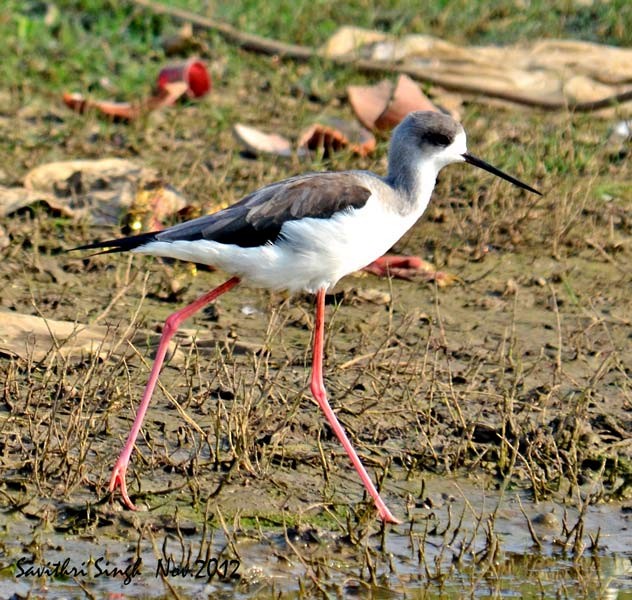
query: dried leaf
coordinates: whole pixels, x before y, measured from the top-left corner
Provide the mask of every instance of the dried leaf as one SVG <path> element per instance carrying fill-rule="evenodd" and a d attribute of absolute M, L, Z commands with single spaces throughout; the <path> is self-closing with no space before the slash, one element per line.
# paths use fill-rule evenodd
<path fill-rule="evenodd" d="M 388 305 L 391 301 L 391 294 L 382 290 L 370 288 L 368 289 L 362 288 L 354 289 L 354 294 L 356 298 L 362 301 L 378 305 Z"/>
<path fill-rule="evenodd" d="M 336 31 L 329 39 L 323 47 L 322 51 L 325 56 L 333 57 L 348 54 L 360 48 L 388 39 L 387 35 L 381 32 L 352 26 L 343 26 Z"/>
<path fill-rule="evenodd" d="M 108 335 L 112 330 L 107 327 L 82 324 L 66 321 L 61 321 L 7 311 L 0 311 L 0 354 L 38 361 L 42 360 L 52 353 L 77 361 L 87 356 L 98 355 L 104 357 L 116 346 L 120 344 L 120 337 Z"/>
<path fill-rule="evenodd" d="M 341 27 L 324 46 L 324 52 L 329 56 L 360 57 L 393 65 L 403 70 L 419 71 L 427 79 L 471 94 L 514 97 L 528 104 L 561 105 L 568 101 L 598 101 L 627 91 L 632 80 L 632 49 L 571 40 L 545 40 L 513 46 L 460 46 L 432 36 L 416 34 L 399 37 L 387 35 L 380 32 L 352 27 Z M 617 106 L 617 111 L 629 110 L 629 105 Z M 612 109 L 598 114 L 611 114 Z"/>
<path fill-rule="evenodd" d="M 379 117 L 375 123 L 375 127 L 379 130 L 386 130 L 391 129 L 404 119 L 407 114 L 414 111 L 424 110 L 429 111 L 438 111 L 434 105 L 423 93 L 416 82 L 406 75 L 400 75 L 396 84 L 391 101 L 385 110 Z"/>
<path fill-rule="evenodd" d="M 24 185 L 27 189 L 54 194 L 62 194 L 70 195 L 78 192 L 102 189 L 118 181 L 128 181 L 135 180 L 151 171 L 129 160 L 117 158 L 107 158 L 95 160 L 75 160 L 47 163 L 34 168 L 25 176 Z M 71 177 L 75 177 L 74 181 L 70 181 Z M 79 176 L 81 181 L 76 181 Z"/>
<path fill-rule="evenodd" d="M 195 57 L 186 61 L 168 65 L 161 70 L 158 76 L 155 93 L 147 99 L 134 102 L 118 102 L 107 100 L 92 100 L 78 93 L 71 93 L 65 92 L 62 96 L 63 102 L 72 110 L 83 115 L 87 110 L 94 110 L 103 115 L 115 120 L 134 120 L 142 115 L 165 106 L 173 105 L 180 97 L 186 94 L 189 98 L 201 98 L 210 92 L 212 85 L 211 77 L 204 63 Z"/>
<path fill-rule="evenodd" d="M 6 217 L 22 209 L 42 202 L 54 210 L 66 215 L 67 216 L 72 216 L 72 211 L 67 208 L 63 202 L 59 202 L 54 195 L 40 191 L 32 190 L 22 187 L 9 187 L 0 186 L 0 217 Z"/>
<path fill-rule="evenodd" d="M 278 134 L 267 134 L 253 127 L 239 123 L 233 125 L 233 133 L 236 139 L 250 152 L 254 154 L 262 153 L 288 157 L 292 155 L 292 150 L 290 141 Z"/>
<path fill-rule="evenodd" d="M 46 202 L 51 208 L 77 220 L 84 220 L 95 225 L 118 225 L 127 212 L 128 228 L 137 231 L 162 228 L 163 222 L 186 206 L 186 200 L 178 191 L 160 181 L 155 171 L 138 165 L 132 161 L 108 158 L 109 159 L 63 161 L 41 165 L 29 172 L 25 178 L 25 188 L 0 188 L 0 214 L 14 211 L 37 200 Z"/>
<path fill-rule="evenodd" d="M 400 75 L 395 86 L 389 81 L 385 80 L 373 86 L 349 86 L 347 90 L 350 102 L 359 120 L 368 128 L 374 130 L 388 130 L 393 128 L 410 112 L 420 110 L 438 110 L 435 106 L 423 93 L 416 82 L 406 75 Z"/>
<path fill-rule="evenodd" d="M 375 130 L 375 123 L 387 108 L 393 93 L 393 83 L 388 80 L 384 80 L 377 84 L 372 86 L 348 86 L 347 91 L 350 103 L 357 117 L 364 126 L 371 130 Z"/>
<path fill-rule="evenodd" d="M 375 137 L 367 130 L 356 123 L 334 118 L 322 118 L 320 122 L 316 123 L 303 132 L 298 142 L 298 148 L 313 151 L 322 151 L 325 157 L 347 147 L 353 152 L 361 156 L 368 156 L 376 147 Z"/>

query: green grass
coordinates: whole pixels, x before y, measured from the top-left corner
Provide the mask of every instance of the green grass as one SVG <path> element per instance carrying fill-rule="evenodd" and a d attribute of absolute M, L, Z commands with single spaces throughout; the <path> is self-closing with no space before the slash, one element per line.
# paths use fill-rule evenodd
<path fill-rule="evenodd" d="M 632 4 L 626 0 L 594 3 L 588 6 L 563 0 L 520 3 L 497 0 L 490 2 L 448 1 L 444 0 L 421 4 L 416 0 L 378 2 L 365 0 L 343 3 L 330 0 L 281 0 L 265 3 L 255 0 L 216 3 L 214 10 L 204 10 L 208 3 L 200 0 L 177 0 L 172 4 L 228 22 L 242 30 L 294 43 L 317 46 L 325 42 L 340 26 L 350 24 L 387 31 L 394 34 L 420 33 L 436 35 L 461 44 L 476 44 L 529 42 L 539 38 L 574 38 L 623 46 L 632 46 Z M 163 59 L 159 38 L 175 31 L 178 24 L 166 17 L 155 16 L 131 3 L 117 0 L 62 0 L 56 3 L 45 3 L 32 0 L 6 0 L 0 8 L 0 28 L 4 33 L 0 53 L 4 74 L 4 85 L 32 93 L 31 85 L 55 91 L 71 86 L 81 90 L 98 88 L 106 81 L 124 97 L 126 91 L 150 85 L 149 68 Z M 216 34 L 210 33 L 211 42 L 218 54 L 234 60 L 238 53 L 224 45 Z"/>
<path fill-rule="evenodd" d="M 421 3 L 417 0 L 364 0 L 343 3 L 332 0 L 282 0 L 272 3 L 263 3 L 258 0 L 243 0 L 234 2 L 218 2 L 207 14 L 250 32 L 302 44 L 321 45 L 340 25 L 347 24 L 387 31 L 395 34 L 418 33 L 437 35 L 459 43 L 510 43 L 550 37 L 575 38 L 618 45 L 630 45 L 632 41 L 632 6 L 625 0 L 618 0 L 611 2 L 595 2 L 589 5 L 568 0 L 520 2 L 501 0 L 486 2 L 472 2 L 468 0 L 441 0 Z M 209 3 L 199 0 L 176 0 L 177 5 L 202 12 Z"/>

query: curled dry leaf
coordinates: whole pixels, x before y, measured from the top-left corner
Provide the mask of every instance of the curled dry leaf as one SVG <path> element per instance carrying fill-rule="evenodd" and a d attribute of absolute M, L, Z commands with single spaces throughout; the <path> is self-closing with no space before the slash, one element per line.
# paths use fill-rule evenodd
<path fill-rule="evenodd" d="M 334 118 L 325 118 L 316 123 L 303 132 L 298 142 L 298 148 L 310 151 L 322 151 L 325 157 L 332 153 L 346 148 L 361 156 L 366 156 L 375 150 L 376 144 L 375 138 L 368 130 L 356 123 Z"/>
<path fill-rule="evenodd" d="M 406 75 L 400 75 L 397 82 L 390 102 L 375 124 L 379 130 L 387 130 L 393 128 L 411 112 L 420 110 L 431 111 L 436 111 L 438 110 L 430 100 L 423 93 L 416 82 Z"/>
<path fill-rule="evenodd" d="M 78 93 L 63 93 L 62 98 L 64 103 L 72 110 L 81 114 L 89 110 L 94 110 L 103 115 L 115 120 L 132 120 L 156 109 L 174 104 L 181 97 L 186 95 L 190 98 L 201 98 L 210 92 L 212 85 L 211 77 L 204 63 L 195 57 L 188 60 L 168 65 L 163 68 L 158 75 L 155 94 L 146 99 L 134 102 L 118 102 L 106 100 L 95 100 L 89 99 Z"/>
<path fill-rule="evenodd" d="M 72 93 L 66 92 L 62 94 L 62 99 L 66 106 L 75 112 L 83 114 L 92 109 L 115 120 L 133 120 L 139 116 L 144 112 L 141 104 L 134 104 L 127 102 L 103 101 L 89 99 L 78 93 Z"/>
<path fill-rule="evenodd" d="M 395 36 L 355 27 L 343 27 L 332 36 L 323 49 L 328 56 L 354 58 L 358 56 L 390 68 L 406 71 L 438 86 L 481 98 L 486 96 L 533 106 L 562 109 L 568 105 L 606 101 L 602 106 L 610 110 L 599 112 L 600 116 L 630 112 L 629 83 L 632 79 L 632 49 L 573 40 L 536 40 L 531 43 L 512 46 L 460 46 L 432 36 L 417 34 Z M 618 95 L 624 100 L 615 107 L 611 106 Z"/>
<path fill-rule="evenodd" d="M 92 109 L 115 120 L 133 120 L 147 113 L 162 107 L 172 105 L 189 90 L 188 85 L 184 82 L 165 82 L 158 90 L 155 95 L 143 101 L 134 103 L 126 102 L 102 101 L 88 99 L 77 93 L 64 93 L 62 97 L 65 104 L 74 111 L 83 114 L 87 111 Z"/>
<path fill-rule="evenodd" d="M 357 117 L 365 127 L 374 130 L 389 130 L 396 126 L 408 113 L 418 110 L 438 110 L 435 106 L 423 93 L 417 84 L 409 77 L 405 75 L 400 75 L 395 86 L 390 81 L 385 80 L 373 86 L 349 86 L 347 90 L 350 102 Z"/>
<path fill-rule="evenodd" d="M 94 160 L 74 160 L 53 162 L 40 165 L 28 172 L 24 179 L 24 188 L 59 195 L 67 195 L 100 189 L 106 186 L 112 186 L 121 181 L 132 181 L 153 172 L 129 160 L 117 158 L 106 158 Z"/>
<path fill-rule="evenodd" d="M 123 220 L 128 231 L 136 232 L 161 229 L 171 216 L 186 209 L 186 201 L 180 192 L 160 180 L 155 170 L 141 166 L 131 161 L 117 158 L 108 158 L 96 160 L 77 160 L 48 163 L 35 168 L 26 175 L 23 188 L 0 188 L 0 215 L 8 214 L 39 201 L 43 201 L 54 210 L 72 218 L 85 220 L 91 224 L 104 225 L 117 225 Z"/>
<path fill-rule="evenodd" d="M 387 107 L 391 99 L 393 91 L 393 86 L 390 80 L 384 80 L 377 84 L 372 86 L 348 86 L 347 91 L 350 103 L 357 117 L 364 126 L 371 130 L 376 129 L 375 124 Z"/>
<path fill-rule="evenodd" d="M 233 126 L 233 133 L 237 141 L 243 145 L 248 151 L 254 154 L 266 153 L 284 157 L 288 157 L 292 155 L 292 149 L 290 141 L 278 134 L 268 134 L 248 125 L 238 123 Z"/>
<path fill-rule="evenodd" d="M 120 336 L 111 334 L 111 328 L 49 319 L 7 311 L 0 311 L 0 354 L 38 361 L 44 360 L 46 357 L 55 355 L 79 361 L 87 355 L 98 355 L 104 357 L 116 347 L 127 348 L 126 344 L 121 343 Z"/>
<path fill-rule="evenodd" d="M 8 187 L 0 186 L 0 217 L 5 217 L 15 213 L 25 208 L 39 203 L 43 203 L 53 210 L 67 216 L 72 216 L 72 212 L 65 206 L 63 202 L 59 202 L 54 195 L 41 191 L 32 190 L 22 187 Z"/>
<path fill-rule="evenodd" d="M 151 181 L 156 179 L 156 173 L 131 161 L 117 158 L 94 160 L 77 160 L 48 163 L 32 169 L 26 176 L 24 182 L 25 198 L 42 199 L 52 208 L 72 218 L 99 225 L 117 225 L 120 221 L 122 214 L 132 204 L 138 182 L 146 180 Z"/>
<path fill-rule="evenodd" d="M 372 30 L 351 26 L 343 26 L 336 31 L 323 46 L 321 50 L 325 56 L 335 57 L 345 55 L 366 46 L 370 46 L 374 44 L 388 39 L 387 35 L 376 30 Z"/>
<path fill-rule="evenodd" d="M 374 150 L 376 144 L 374 136 L 367 130 L 355 123 L 335 118 L 324 118 L 319 122 L 312 125 L 303 132 L 298 140 L 296 154 L 301 157 L 308 152 L 319 151 L 325 156 L 346 148 L 361 156 L 366 156 Z M 236 139 L 250 152 L 254 154 L 269 154 L 286 157 L 292 156 L 292 149 L 290 141 L 278 134 L 267 134 L 253 127 L 238 123 L 233 126 L 233 133 Z"/>

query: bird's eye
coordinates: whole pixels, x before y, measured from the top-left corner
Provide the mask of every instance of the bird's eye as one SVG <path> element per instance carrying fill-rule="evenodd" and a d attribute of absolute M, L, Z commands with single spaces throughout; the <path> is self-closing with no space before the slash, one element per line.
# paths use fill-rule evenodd
<path fill-rule="evenodd" d="M 447 135 L 440 132 L 433 131 L 427 133 L 423 140 L 424 143 L 440 147 L 446 147 L 451 144 L 453 140 Z"/>

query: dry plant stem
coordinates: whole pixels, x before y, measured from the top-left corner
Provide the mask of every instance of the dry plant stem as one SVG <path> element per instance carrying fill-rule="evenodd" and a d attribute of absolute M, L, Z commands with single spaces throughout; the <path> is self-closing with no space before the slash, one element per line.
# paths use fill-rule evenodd
<path fill-rule="evenodd" d="M 381 519 L 387 522 L 396 524 L 400 522 L 392 515 L 380 496 L 340 423 L 329 405 L 323 379 L 324 326 L 325 302 L 325 289 L 320 289 L 316 295 L 316 312 L 313 347 L 313 366 L 310 386 L 313 395 L 352 462 L 367 490 L 373 498 Z"/>
<path fill-rule="evenodd" d="M 327 597 L 327 593 L 320 582 L 318 577 L 309 563 L 304 556 L 300 553 L 298 548 L 293 544 L 288 535 L 287 526 L 284 524 L 284 532 L 285 542 L 294 553 L 297 558 L 302 564 L 313 583 L 321 593 L 323 597 Z"/>
<path fill-rule="evenodd" d="M 579 112 L 589 112 L 617 105 L 632 100 L 632 89 L 596 101 L 584 102 L 570 102 L 566 100 L 553 100 L 530 95 L 491 89 L 463 82 L 461 77 L 446 75 L 440 76 L 429 72 L 422 67 L 411 65 L 405 66 L 386 61 L 378 61 L 366 59 L 359 59 L 352 55 L 328 56 L 321 51 L 311 47 L 285 43 L 264 37 L 242 32 L 228 24 L 181 9 L 149 0 L 132 0 L 134 4 L 145 8 L 156 14 L 164 14 L 200 27 L 219 32 L 223 37 L 244 49 L 264 54 L 304 61 L 319 58 L 341 66 L 348 65 L 359 71 L 370 73 L 387 73 L 391 75 L 394 71 L 408 75 L 417 80 L 440 86 L 448 90 L 475 95 L 482 95 L 546 110 L 567 110 Z"/>
<path fill-rule="evenodd" d="M 114 467 L 109 486 L 110 493 L 120 486 L 123 500 L 128 508 L 135 510 L 135 507 L 128 495 L 125 477 L 131 454 L 159 376 L 160 370 L 167 352 L 169 342 L 183 322 L 212 301 L 235 286 L 240 282 L 239 278 L 233 277 L 218 287 L 204 295 L 194 302 L 169 316 L 166 321 L 151 373 L 132 427 L 124 447 Z"/>
<path fill-rule="evenodd" d="M 554 287 L 549 284 L 554 314 L 556 318 L 557 346 L 557 350 L 555 359 L 556 375 L 560 376 L 562 371 L 562 356 L 563 338 L 560 313 L 557 298 Z"/>
<path fill-rule="evenodd" d="M 97 324 L 104 319 L 118 302 L 120 298 L 124 296 L 134 283 L 136 278 L 136 274 L 130 278 L 130 274 L 131 262 L 133 257 L 131 254 L 126 265 L 125 280 L 124 285 L 119 288 L 108 305 L 92 322 L 93 325 Z M 148 274 L 146 274 L 144 283 L 146 283 Z"/>

